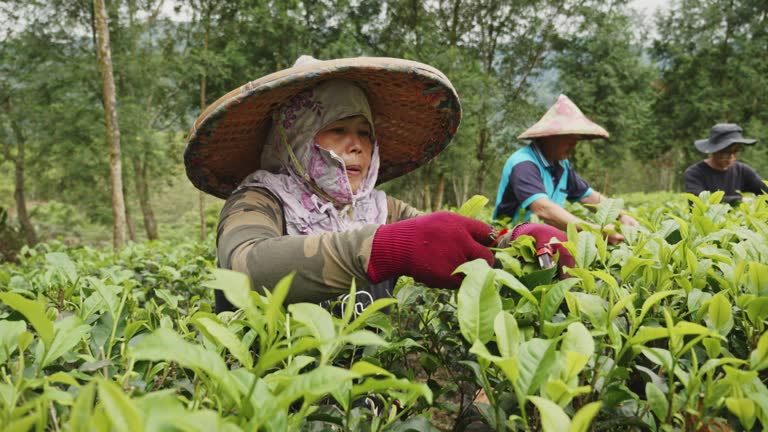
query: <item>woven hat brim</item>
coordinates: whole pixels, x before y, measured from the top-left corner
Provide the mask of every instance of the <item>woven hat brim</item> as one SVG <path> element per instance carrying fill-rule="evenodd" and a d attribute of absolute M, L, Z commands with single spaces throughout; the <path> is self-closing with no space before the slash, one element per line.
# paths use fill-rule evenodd
<path fill-rule="evenodd" d="M 725 140 L 715 145 L 712 144 L 709 139 L 696 140 L 694 143 L 696 149 L 703 153 L 708 154 L 714 153 L 724 149 L 728 147 L 733 144 L 737 144 L 738 143 L 746 145 L 754 145 L 758 139 L 736 138 L 737 139 Z"/>
<path fill-rule="evenodd" d="M 259 168 L 261 155 L 271 124 L 271 113 L 293 96 L 326 80 L 343 79 L 355 83 L 366 93 L 374 118 L 381 162 L 378 177 L 378 184 L 393 179 L 417 168 L 441 152 L 450 142 L 460 122 L 461 110 L 457 94 L 451 83 L 440 71 L 422 63 L 399 59 L 361 57 L 317 62 L 282 70 L 246 84 L 230 92 L 209 106 L 199 117 L 190 131 L 184 156 L 187 175 L 197 188 L 220 198 L 226 198 L 246 176 Z"/>

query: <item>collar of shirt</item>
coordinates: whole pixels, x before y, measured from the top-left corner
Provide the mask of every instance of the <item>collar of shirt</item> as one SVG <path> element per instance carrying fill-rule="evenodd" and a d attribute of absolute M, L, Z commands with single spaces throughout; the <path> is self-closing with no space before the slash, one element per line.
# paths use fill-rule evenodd
<path fill-rule="evenodd" d="M 537 158 L 542 165 L 553 177 L 557 177 L 557 175 L 561 172 L 562 168 L 561 162 L 556 165 L 551 164 L 548 160 L 543 154 L 537 144 L 535 142 L 531 144 L 534 151 L 534 153 Z"/>

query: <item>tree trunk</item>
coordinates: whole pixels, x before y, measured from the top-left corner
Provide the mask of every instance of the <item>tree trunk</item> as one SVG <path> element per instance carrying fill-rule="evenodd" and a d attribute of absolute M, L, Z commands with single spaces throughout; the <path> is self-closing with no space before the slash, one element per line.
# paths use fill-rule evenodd
<path fill-rule="evenodd" d="M 478 170 L 476 174 L 476 194 L 483 194 L 485 177 L 486 177 L 486 147 L 489 140 L 489 132 L 486 125 L 483 125 L 480 130 L 479 133 L 476 156 L 479 163 Z"/>
<path fill-rule="evenodd" d="M 424 181 L 423 186 L 422 192 L 423 200 L 423 206 L 422 208 L 427 211 L 431 211 L 432 210 L 431 191 L 430 186 L 428 181 Z"/>
<path fill-rule="evenodd" d="M 25 146 L 26 140 L 19 124 L 11 119 L 10 126 L 16 143 L 17 153 L 15 157 L 11 155 L 10 144 L 7 140 L 3 146 L 3 152 L 6 159 L 14 163 L 14 197 L 16 205 L 18 217 L 22 232 L 28 245 L 32 246 L 38 243 L 38 239 L 34 227 L 31 222 L 27 210 L 25 194 Z M 10 114 L 13 109 L 11 98 L 5 98 L 4 111 Z"/>
<path fill-rule="evenodd" d="M 12 121 L 12 126 L 16 139 L 17 153 L 14 159 L 15 177 L 14 195 L 17 211 L 17 216 L 24 236 L 28 245 L 33 246 L 38 243 L 38 239 L 35 230 L 28 215 L 25 196 L 25 179 L 24 175 L 25 165 L 25 141 L 20 129 L 16 123 Z"/>
<path fill-rule="evenodd" d="M 443 201 L 445 186 L 445 176 L 441 173 L 439 176 L 436 193 L 435 194 L 435 198 L 433 202 L 433 211 L 437 211 L 441 209 L 443 205 Z M 462 203 L 458 203 L 459 206 Z"/>
<path fill-rule="evenodd" d="M 462 175 L 460 181 L 453 177 L 451 181 L 455 197 L 457 206 L 459 206 L 466 202 L 468 189 L 469 189 L 470 177 L 469 173 L 464 172 Z"/>
<path fill-rule="evenodd" d="M 139 156 L 132 156 L 131 159 L 133 167 L 136 190 L 140 207 L 142 212 L 144 225 L 148 240 L 157 240 L 159 237 L 157 231 L 157 226 L 153 210 L 151 205 L 147 177 L 146 164 L 142 164 Z"/>
<path fill-rule="evenodd" d="M 94 0 L 94 9 L 96 32 L 98 36 L 98 47 L 97 51 L 102 80 L 103 101 L 106 119 L 107 139 L 109 144 L 110 166 L 110 172 L 112 196 L 113 230 L 113 245 L 116 250 L 124 247 L 126 236 L 126 228 L 125 205 L 123 193 L 120 137 L 120 133 L 116 108 L 117 104 L 110 47 L 108 26 L 104 0 Z"/>
<path fill-rule="evenodd" d="M 136 231 L 135 224 L 133 220 L 131 212 L 130 203 L 127 198 L 125 201 L 125 208 L 126 226 L 127 230 L 128 238 L 132 242 L 136 242 Z M 123 196 L 126 196 L 125 192 Z"/>

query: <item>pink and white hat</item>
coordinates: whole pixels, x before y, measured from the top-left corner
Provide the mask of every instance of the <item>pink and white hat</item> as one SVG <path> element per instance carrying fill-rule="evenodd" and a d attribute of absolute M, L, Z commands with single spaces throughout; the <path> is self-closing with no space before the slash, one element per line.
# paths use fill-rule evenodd
<path fill-rule="evenodd" d="M 596 124 L 586 117 L 576 105 L 566 96 L 561 94 L 555 103 L 545 114 L 539 121 L 516 138 L 521 139 L 531 139 L 549 136 L 566 135 L 579 135 L 583 139 L 608 138 L 609 134 L 604 128 Z"/>

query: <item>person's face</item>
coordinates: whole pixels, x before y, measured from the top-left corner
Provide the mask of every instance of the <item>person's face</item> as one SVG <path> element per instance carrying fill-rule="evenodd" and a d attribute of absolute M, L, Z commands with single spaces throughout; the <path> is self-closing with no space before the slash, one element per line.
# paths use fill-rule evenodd
<path fill-rule="evenodd" d="M 560 135 L 545 137 L 539 139 L 540 147 L 545 157 L 551 162 L 561 161 L 570 157 L 574 150 L 579 139 L 579 135 Z"/>
<path fill-rule="evenodd" d="M 348 177 L 353 193 L 357 192 L 360 185 L 367 174 L 371 163 L 373 145 L 370 125 L 364 116 L 356 116 L 335 121 L 329 124 L 316 134 L 315 140 L 320 147 L 334 153 L 344 161 Z"/>
<path fill-rule="evenodd" d="M 726 171 L 734 162 L 743 149 L 742 145 L 737 143 L 717 152 L 710 154 L 709 159 L 709 165 L 713 168 L 720 171 Z"/>

